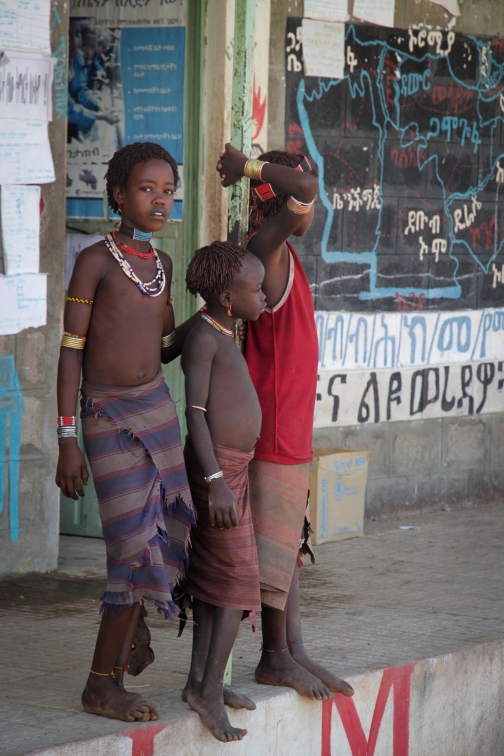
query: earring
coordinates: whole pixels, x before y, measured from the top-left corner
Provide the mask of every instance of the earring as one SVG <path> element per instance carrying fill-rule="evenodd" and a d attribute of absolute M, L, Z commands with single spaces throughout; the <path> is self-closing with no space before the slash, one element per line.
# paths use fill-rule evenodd
<path fill-rule="evenodd" d="M 230 305 L 227 310 L 227 313 L 228 317 L 232 317 L 232 312 L 231 305 Z"/>
<path fill-rule="evenodd" d="M 118 208 L 117 213 L 120 217 L 122 213 L 122 211 L 121 206 L 119 204 Z"/>

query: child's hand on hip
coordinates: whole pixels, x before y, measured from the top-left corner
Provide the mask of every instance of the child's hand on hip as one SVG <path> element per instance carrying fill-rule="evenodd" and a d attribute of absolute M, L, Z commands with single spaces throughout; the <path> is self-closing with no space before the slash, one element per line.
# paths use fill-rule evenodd
<path fill-rule="evenodd" d="M 210 525 L 218 527 L 219 529 L 237 527 L 238 521 L 236 503 L 236 498 L 225 482 L 223 477 L 214 480 L 210 482 L 209 499 L 209 513 Z"/>
<path fill-rule="evenodd" d="M 244 167 L 248 159 L 245 155 L 229 143 L 227 143 L 224 152 L 220 152 L 220 157 L 215 169 L 220 173 L 222 186 L 227 187 L 235 183 L 243 177 L 244 173 Z"/>

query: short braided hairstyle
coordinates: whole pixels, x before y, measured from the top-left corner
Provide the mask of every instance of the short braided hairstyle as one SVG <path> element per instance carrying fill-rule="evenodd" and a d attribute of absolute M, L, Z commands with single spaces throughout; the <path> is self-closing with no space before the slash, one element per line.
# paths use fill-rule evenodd
<path fill-rule="evenodd" d="M 259 160 L 292 168 L 296 168 L 304 159 L 304 154 L 286 152 L 279 150 L 272 150 L 259 156 Z M 277 214 L 289 199 L 289 195 L 279 192 L 276 196 L 263 202 L 257 201 L 257 207 L 261 210 L 263 218 L 267 218 Z M 255 204 L 253 189 L 265 182 L 258 180 L 251 180 L 250 204 L 253 208 Z M 312 169 L 311 173 L 316 176 L 318 174 Z"/>
<path fill-rule="evenodd" d="M 196 251 L 188 267 L 186 275 L 186 283 L 188 291 L 192 294 L 199 294 L 206 302 L 214 295 L 218 295 L 229 288 L 242 267 L 243 261 L 247 253 L 246 249 L 234 243 L 223 241 L 214 241 L 208 246 L 204 246 Z"/>
<path fill-rule="evenodd" d="M 127 145 L 116 151 L 108 163 L 108 169 L 105 175 L 107 195 L 110 207 L 117 213 L 118 206 L 113 196 L 114 189 L 118 187 L 122 192 L 124 190 L 129 176 L 135 165 L 139 163 L 145 163 L 154 159 L 162 160 L 169 164 L 173 171 L 175 188 L 177 187 L 179 176 L 176 162 L 170 153 L 160 145 L 152 142 L 135 142 L 135 143 Z"/>

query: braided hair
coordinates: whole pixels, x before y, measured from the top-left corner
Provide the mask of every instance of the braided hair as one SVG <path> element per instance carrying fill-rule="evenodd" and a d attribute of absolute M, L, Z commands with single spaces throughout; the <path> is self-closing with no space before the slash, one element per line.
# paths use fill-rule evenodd
<path fill-rule="evenodd" d="M 160 145 L 150 142 L 135 142 L 135 143 L 127 145 L 116 151 L 108 163 L 108 169 L 105 175 L 107 193 L 109 204 L 115 213 L 118 209 L 118 205 L 113 195 L 114 190 L 117 186 L 122 192 L 124 190 L 129 176 L 135 165 L 139 163 L 145 163 L 154 159 L 162 160 L 169 164 L 173 171 L 175 188 L 178 183 L 179 176 L 176 162 L 169 152 Z"/>
<path fill-rule="evenodd" d="M 213 243 L 197 250 L 188 267 L 186 275 L 186 283 L 188 291 L 192 294 L 199 294 L 206 302 L 214 295 L 219 294 L 228 289 L 241 268 L 247 252 L 244 248 L 231 242 L 215 241 Z"/>
<path fill-rule="evenodd" d="M 275 197 L 262 202 L 258 199 L 253 189 L 265 182 L 258 180 L 251 180 L 250 204 L 252 213 L 258 210 L 264 219 L 276 215 L 287 202 L 290 196 L 282 192 L 278 192 Z M 292 153 L 279 150 L 272 150 L 259 156 L 259 160 L 286 167 L 295 168 L 303 161 L 304 155 L 297 153 Z M 312 168 L 311 173 L 316 176 L 317 174 Z"/>

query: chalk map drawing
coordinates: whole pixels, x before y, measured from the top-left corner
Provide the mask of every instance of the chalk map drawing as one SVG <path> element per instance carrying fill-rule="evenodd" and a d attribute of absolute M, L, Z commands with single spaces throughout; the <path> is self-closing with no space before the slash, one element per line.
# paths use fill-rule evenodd
<path fill-rule="evenodd" d="M 345 40 L 345 76 L 340 80 L 303 76 L 300 19 L 290 18 L 286 29 L 286 133 L 287 149 L 307 152 L 318 168 L 321 191 L 312 229 L 299 248 L 317 300 L 316 309 L 431 309 L 478 308 L 498 306 L 504 293 L 504 249 L 502 187 L 504 180 L 504 41 L 422 29 L 394 30 L 348 25 Z M 315 261 L 308 258 L 316 253 L 321 260 Z"/>

